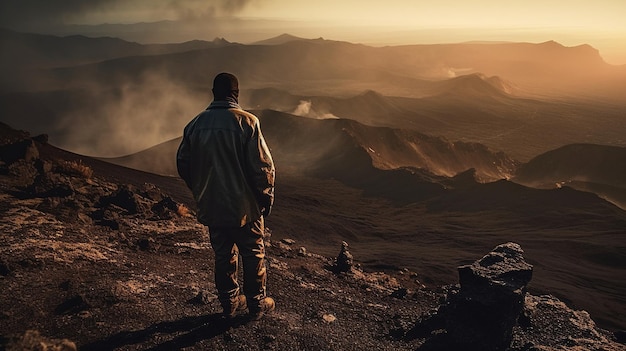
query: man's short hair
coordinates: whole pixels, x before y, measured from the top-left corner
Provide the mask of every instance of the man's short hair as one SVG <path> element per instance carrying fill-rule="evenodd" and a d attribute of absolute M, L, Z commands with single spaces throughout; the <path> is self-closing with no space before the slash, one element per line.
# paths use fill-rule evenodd
<path fill-rule="evenodd" d="M 213 84 L 213 94 L 215 99 L 225 98 L 231 96 L 237 97 L 239 92 L 238 80 L 236 76 L 230 73 L 222 72 L 217 75 L 214 79 Z"/>

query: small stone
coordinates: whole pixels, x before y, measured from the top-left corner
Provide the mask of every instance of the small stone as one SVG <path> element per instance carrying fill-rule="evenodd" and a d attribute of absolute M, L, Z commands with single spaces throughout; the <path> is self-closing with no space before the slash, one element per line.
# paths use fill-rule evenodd
<path fill-rule="evenodd" d="M 210 304 L 217 299 L 217 296 L 206 290 L 202 290 L 198 292 L 198 293 L 195 297 L 187 301 L 188 303 L 198 305 L 206 305 Z"/>
<path fill-rule="evenodd" d="M 4 260 L 0 261 L 0 275 L 3 276 L 7 276 L 11 274 L 13 272 L 9 263 L 3 259 Z"/>
<path fill-rule="evenodd" d="M 322 317 L 324 321 L 328 323 L 332 323 L 336 321 L 337 318 L 334 315 L 330 314 L 324 314 Z"/>
<path fill-rule="evenodd" d="M 391 293 L 391 297 L 401 299 L 405 298 L 408 294 L 408 290 L 405 288 L 398 288 Z"/>
<path fill-rule="evenodd" d="M 147 238 L 143 238 L 138 240 L 137 243 L 138 248 L 143 251 L 157 251 L 160 246 L 160 245 L 156 243 L 155 239 L 151 237 Z"/>
<path fill-rule="evenodd" d="M 275 341 L 277 336 L 269 334 L 263 337 L 264 342 L 266 343 L 270 343 Z"/>
<path fill-rule="evenodd" d="M 287 238 L 283 238 L 285 239 L 281 239 L 281 241 L 279 242 L 281 242 L 288 245 L 292 245 L 296 243 L 297 242 L 293 239 Z"/>
<path fill-rule="evenodd" d="M 90 311 L 84 310 L 85 311 L 80 311 L 77 316 L 84 319 L 92 317 L 92 313 Z"/>
<path fill-rule="evenodd" d="M 77 313 L 91 308 L 90 304 L 86 300 L 82 295 L 74 295 L 60 304 L 55 308 L 55 314 L 60 315 L 65 315 Z"/>
<path fill-rule="evenodd" d="M 276 248 L 278 248 L 280 250 L 287 251 L 291 251 L 292 249 L 289 245 L 284 243 L 284 242 L 281 241 L 277 243 Z"/>
<path fill-rule="evenodd" d="M 298 250 L 298 255 L 301 256 L 305 256 L 307 255 L 307 251 L 305 247 L 300 247 Z"/>

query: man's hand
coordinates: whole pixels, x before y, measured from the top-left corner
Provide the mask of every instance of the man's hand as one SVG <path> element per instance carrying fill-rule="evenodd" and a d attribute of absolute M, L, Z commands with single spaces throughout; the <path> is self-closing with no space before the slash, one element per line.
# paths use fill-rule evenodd
<path fill-rule="evenodd" d="M 266 206 L 261 208 L 261 213 L 264 218 L 267 218 L 269 215 L 271 211 L 271 207 L 270 206 Z"/>
<path fill-rule="evenodd" d="M 271 211 L 271 209 L 272 205 L 270 201 L 260 201 L 259 205 L 261 213 L 263 216 L 264 217 L 268 217 Z"/>

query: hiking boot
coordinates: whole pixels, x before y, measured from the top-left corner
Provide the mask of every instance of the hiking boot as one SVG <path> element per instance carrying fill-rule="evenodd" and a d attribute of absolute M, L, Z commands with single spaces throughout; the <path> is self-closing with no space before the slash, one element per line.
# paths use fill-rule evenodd
<path fill-rule="evenodd" d="M 259 306 L 255 308 L 250 308 L 250 313 L 249 315 L 251 320 L 259 320 L 263 318 L 263 316 L 275 310 L 275 302 L 273 298 L 269 297 L 265 297 L 259 301 Z"/>
<path fill-rule="evenodd" d="M 230 318 L 234 318 L 238 313 L 247 309 L 247 301 L 245 296 L 243 295 L 239 295 L 233 299 L 230 304 L 230 308 L 224 308 L 224 313 L 225 317 Z"/>

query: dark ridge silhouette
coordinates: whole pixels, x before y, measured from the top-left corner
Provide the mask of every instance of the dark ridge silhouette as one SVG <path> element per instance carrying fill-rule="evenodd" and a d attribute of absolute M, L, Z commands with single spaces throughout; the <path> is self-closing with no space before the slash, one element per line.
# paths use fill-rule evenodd
<path fill-rule="evenodd" d="M 110 59 L 129 56 L 158 55 L 176 52 L 183 52 L 231 44 L 223 38 L 217 38 L 212 41 L 195 40 L 173 44 L 141 44 L 111 37 L 99 37 L 95 38 L 78 35 L 65 36 L 63 37 L 51 35 L 17 32 L 7 29 L 0 28 L 0 41 L 3 50 L 0 63 L 23 66 L 53 67 L 66 66 L 104 61 Z"/>
<path fill-rule="evenodd" d="M 615 146 L 588 144 L 570 144 L 554 150 L 544 153 L 521 165 L 516 173 L 515 180 L 527 184 L 538 186 L 549 184 L 554 187 L 556 183 L 575 181 L 581 181 L 608 185 L 622 188 L 626 188 L 626 148 Z"/>
<path fill-rule="evenodd" d="M 51 67 L 101 61 L 122 56 L 133 56 L 145 51 L 144 45 L 110 37 L 90 38 L 78 35 L 65 37 L 39 34 L 21 33 L 6 29 L 0 29 L 0 40 L 3 49 L 2 62 L 3 66 L 7 64 L 26 66 L 33 66 L 38 65 L 46 67 Z"/>
<path fill-rule="evenodd" d="M 582 210 L 596 212 L 593 220 L 600 220 L 604 216 L 609 216 L 622 211 L 608 202 L 602 200 L 595 194 L 579 191 L 568 187 L 548 190 L 531 188 L 505 180 L 495 182 L 483 184 L 476 184 L 470 187 L 459 188 L 429 203 L 429 209 L 435 211 L 451 211 L 478 212 L 496 208 L 512 210 L 530 216 L 540 216 L 546 208 L 552 208 L 556 211 L 566 213 L 574 208 Z M 551 223 L 542 223 L 548 227 Z M 540 202 L 543 206 L 537 206 Z"/>
<path fill-rule="evenodd" d="M 587 181 L 570 181 L 560 185 L 573 188 L 582 191 L 593 193 L 625 210 L 626 210 L 626 188 L 613 186 L 604 184 L 591 182 Z"/>
<path fill-rule="evenodd" d="M 66 85 L 56 80 L 65 78 L 52 75 L 50 70 L 61 67 L 70 67 L 96 63 L 119 58 L 128 57 L 156 56 L 176 52 L 186 52 L 203 49 L 231 45 L 231 43 L 220 37 L 212 41 L 194 40 L 182 43 L 168 44 L 149 44 L 145 45 L 116 38 L 106 37 L 91 38 L 80 35 L 75 35 L 63 37 L 40 34 L 22 33 L 0 28 L 0 72 L 2 76 L 0 83 L 0 90 L 11 91 L 28 91 L 48 89 L 56 89 Z"/>
<path fill-rule="evenodd" d="M 8 144 L 21 139 L 27 138 L 29 135 L 29 133 L 25 131 L 19 130 L 14 129 L 5 123 L 0 121 L 0 139 L 4 144 Z"/>
<path fill-rule="evenodd" d="M 614 203 L 622 208 L 626 208 L 626 147 L 589 144 L 571 144 L 542 154 L 520 166 L 516 173 L 514 181 L 533 187 L 544 188 L 551 188 L 567 186 L 583 191 L 592 192 Z"/>

